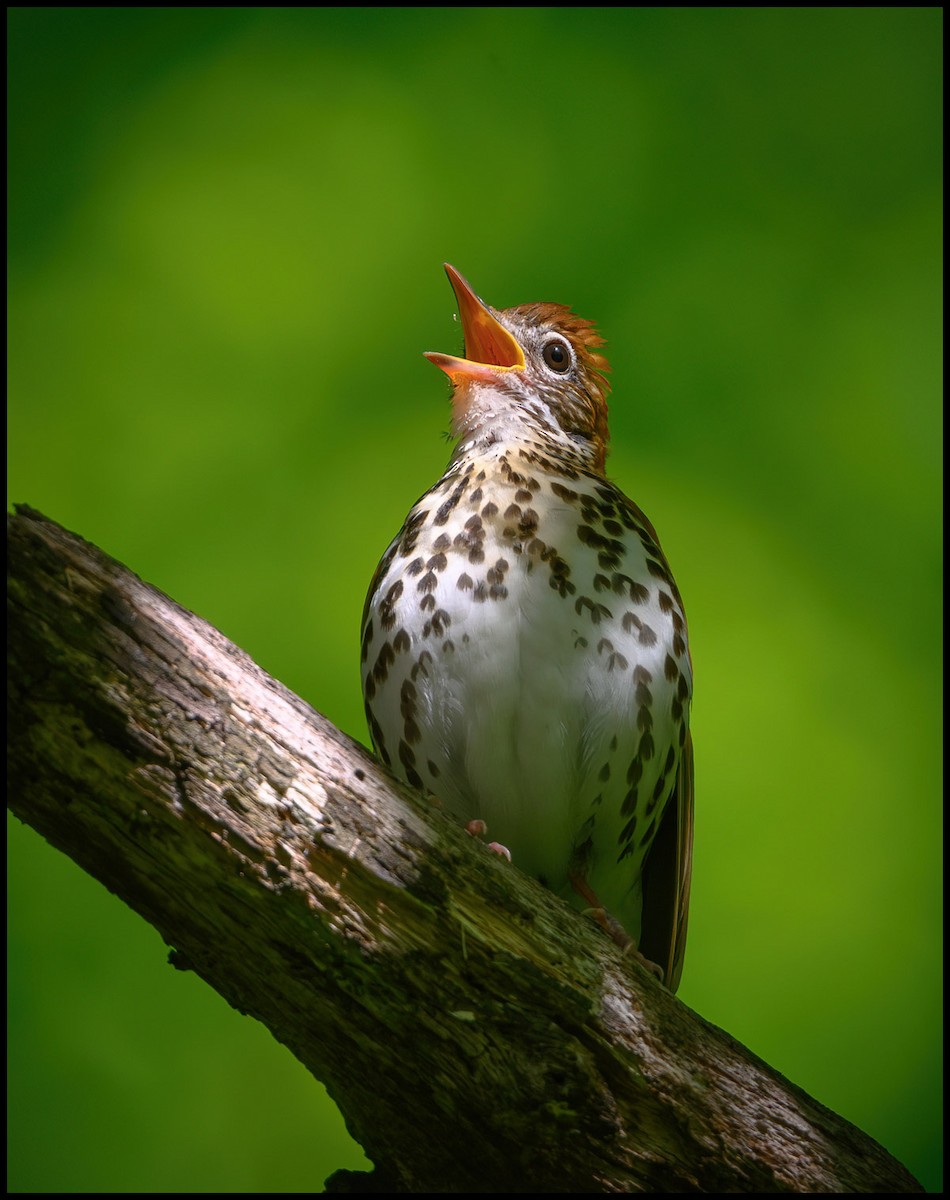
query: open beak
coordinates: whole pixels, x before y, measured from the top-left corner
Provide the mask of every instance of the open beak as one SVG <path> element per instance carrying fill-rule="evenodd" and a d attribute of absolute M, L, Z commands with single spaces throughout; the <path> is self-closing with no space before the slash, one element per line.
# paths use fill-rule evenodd
<path fill-rule="evenodd" d="M 460 358 L 436 352 L 426 352 L 425 357 L 445 372 L 456 386 L 465 381 L 493 382 L 501 372 L 524 370 L 525 363 L 524 354 L 518 342 L 499 322 L 492 309 L 479 299 L 463 276 L 447 262 L 444 266 L 456 296 L 463 330 L 465 358 Z"/>

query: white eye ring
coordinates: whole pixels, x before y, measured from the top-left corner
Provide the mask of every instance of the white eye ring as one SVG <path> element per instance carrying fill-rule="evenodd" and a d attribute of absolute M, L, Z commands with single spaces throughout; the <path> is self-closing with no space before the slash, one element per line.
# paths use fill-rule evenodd
<path fill-rule="evenodd" d="M 549 338 L 542 348 L 542 357 L 545 365 L 553 374 L 561 376 L 568 374 L 575 364 L 575 356 L 568 340 L 556 335 Z"/>

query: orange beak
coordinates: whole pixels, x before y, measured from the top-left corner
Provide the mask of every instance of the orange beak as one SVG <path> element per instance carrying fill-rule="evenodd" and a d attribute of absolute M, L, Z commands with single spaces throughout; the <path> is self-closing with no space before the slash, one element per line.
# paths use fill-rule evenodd
<path fill-rule="evenodd" d="M 426 352 L 424 356 L 445 372 L 455 385 L 468 381 L 492 382 L 500 373 L 524 369 L 525 361 L 523 352 L 518 342 L 499 322 L 491 309 L 474 292 L 462 275 L 447 262 L 444 266 L 456 296 L 463 330 L 465 358 L 460 358 L 436 352 Z"/>

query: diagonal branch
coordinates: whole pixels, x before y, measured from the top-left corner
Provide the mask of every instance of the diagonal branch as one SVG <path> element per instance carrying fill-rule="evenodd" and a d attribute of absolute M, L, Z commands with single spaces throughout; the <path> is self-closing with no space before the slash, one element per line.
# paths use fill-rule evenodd
<path fill-rule="evenodd" d="M 370 755 L 264 672 L 222 635 L 95 548 L 30 509 L 8 518 L 10 647 L 9 804 L 16 813 L 153 924 L 175 950 L 174 962 L 197 972 L 232 1005 L 262 1021 L 327 1086 L 377 1170 L 370 1179 L 337 1173 L 330 1190 L 445 1192 L 922 1191 L 910 1174 L 873 1140 L 822 1106 L 675 999 L 584 919 L 468 837 L 435 808 L 393 780 Z"/>

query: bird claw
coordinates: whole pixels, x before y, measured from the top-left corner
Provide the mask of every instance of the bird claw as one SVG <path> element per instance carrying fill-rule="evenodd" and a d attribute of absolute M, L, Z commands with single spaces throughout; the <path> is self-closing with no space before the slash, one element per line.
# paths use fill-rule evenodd
<path fill-rule="evenodd" d="M 663 969 L 656 963 L 644 956 L 636 947 L 632 940 L 628 939 L 629 944 L 622 949 L 623 958 L 632 957 L 651 974 L 655 976 L 661 984 L 665 982 L 665 975 Z"/>
<path fill-rule="evenodd" d="M 466 824 L 465 829 L 469 835 L 478 838 L 483 837 L 487 832 L 487 825 L 482 819 L 472 819 Z M 497 842 L 489 842 L 486 848 L 512 862 L 512 857 L 510 851 L 503 845 Z"/>
<path fill-rule="evenodd" d="M 639 951 L 634 940 L 630 936 L 618 920 L 613 917 L 602 907 L 592 907 L 582 911 L 583 915 L 592 917 L 597 922 L 620 949 L 624 958 L 632 957 L 642 966 L 662 983 L 664 979 L 664 973 L 661 967 L 645 956 Z"/>

